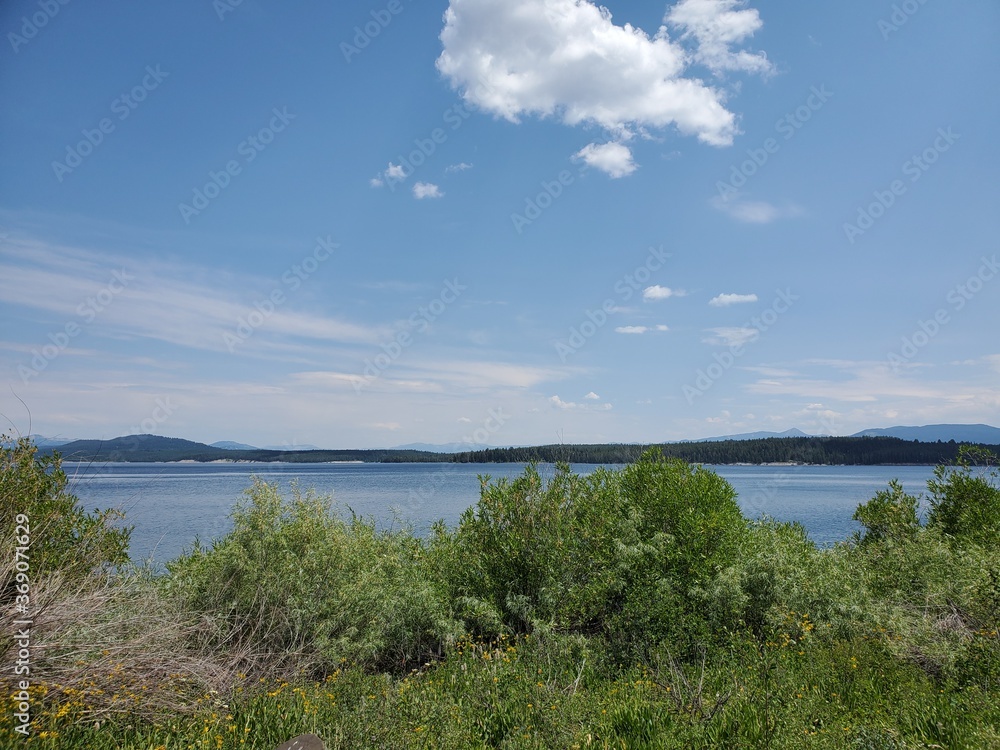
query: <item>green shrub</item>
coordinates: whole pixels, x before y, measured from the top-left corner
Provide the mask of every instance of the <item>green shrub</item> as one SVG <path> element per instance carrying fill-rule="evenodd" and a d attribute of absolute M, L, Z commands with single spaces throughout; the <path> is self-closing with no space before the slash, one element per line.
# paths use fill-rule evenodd
<path fill-rule="evenodd" d="M 920 529 L 920 524 L 917 512 L 919 498 L 906 494 L 898 480 L 891 480 L 888 489 L 880 491 L 868 502 L 858 506 L 852 518 L 865 526 L 865 533 L 859 540 L 865 544 L 877 543 L 886 540 L 897 542 L 912 540 Z"/>
<path fill-rule="evenodd" d="M 128 548 L 131 528 L 114 527 L 113 523 L 123 517 L 119 511 L 107 510 L 90 513 L 81 507 L 78 499 L 66 491 L 67 479 L 58 454 L 39 456 L 37 447 L 26 437 L 12 442 L 5 436 L 0 436 L 0 520 L 5 538 L 15 536 L 19 516 L 26 516 L 30 530 L 30 561 L 31 575 L 34 579 L 57 572 L 69 580 L 79 580 L 96 571 L 106 571 L 128 562 Z"/>
<path fill-rule="evenodd" d="M 996 467 L 999 457 L 984 449 L 962 446 L 955 466 L 936 466 L 933 479 L 927 483 L 931 496 L 931 508 L 928 520 L 929 525 L 938 527 L 946 534 L 961 542 L 988 545 L 996 545 L 1000 539 L 1000 487 L 997 483 L 1000 473 Z"/>
<path fill-rule="evenodd" d="M 435 542 L 439 557 L 453 561 L 442 566 L 453 596 L 470 626 L 501 626 L 514 632 L 527 632 L 540 625 L 608 636 L 621 657 L 642 652 L 649 644 L 675 636 L 691 644 L 712 637 L 699 592 L 732 562 L 747 528 L 730 485 L 713 473 L 649 451 L 636 464 L 614 471 L 601 469 L 581 478 L 562 465 L 551 480 L 544 483 L 535 467 L 528 467 L 522 477 L 490 483 L 485 478 L 479 504 L 465 512 L 453 536 L 440 529 Z"/>
<path fill-rule="evenodd" d="M 293 489 L 293 499 L 285 501 L 276 487 L 256 478 L 233 514 L 234 529 L 207 549 L 199 546 L 169 565 L 169 587 L 185 597 L 191 607 L 206 612 L 218 629 L 216 637 L 218 644 L 253 642 L 257 647 L 273 653 L 286 654 L 320 672 L 329 671 L 344 661 L 368 667 L 400 670 L 439 655 L 459 628 L 426 572 L 424 546 L 406 530 L 378 532 L 373 523 L 353 516 L 346 521 L 335 512 L 330 499 Z"/>

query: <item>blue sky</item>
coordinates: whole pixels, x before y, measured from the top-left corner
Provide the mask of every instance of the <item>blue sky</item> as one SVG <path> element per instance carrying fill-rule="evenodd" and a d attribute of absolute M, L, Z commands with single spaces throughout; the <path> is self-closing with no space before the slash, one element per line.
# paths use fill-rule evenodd
<path fill-rule="evenodd" d="M 142 431 L 197 440 L 358 447 L 469 440 L 491 444 L 658 441 L 794 427 L 831 435 L 896 424 L 1000 421 L 998 114 L 1000 7 L 993 0 L 803 3 L 773 0 L 683 0 L 671 5 L 619 0 L 602 9 L 581 0 L 459 0 L 276 4 L 259 0 L 124 4 L 12 0 L 0 9 L 0 371 L 5 428 L 68 437 L 109 437 Z"/>

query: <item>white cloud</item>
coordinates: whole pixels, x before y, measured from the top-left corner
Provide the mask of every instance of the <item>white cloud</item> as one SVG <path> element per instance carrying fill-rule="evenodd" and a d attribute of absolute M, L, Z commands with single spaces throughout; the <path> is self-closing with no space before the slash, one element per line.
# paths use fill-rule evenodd
<path fill-rule="evenodd" d="M 445 172 L 448 173 L 452 173 L 464 171 L 472 168 L 473 164 L 462 162 L 461 163 L 453 164 L 446 167 Z"/>
<path fill-rule="evenodd" d="M 748 327 L 719 327 L 708 329 L 713 335 L 703 339 L 704 343 L 723 346 L 740 346 L 755 340 L 760 334 L 759 329 Z"/>
<path fill-rule="evenodd" d="M 380 172 L 374 177 L 369 180 L 369 185 L 373 188 L 381 188 L 388 182 L 391 186 L 397 183 L 404 181 L 408 176 L 405 169 L 401 164 L 397 165 L 389 162 L 386 169 Z"/>
<path fill-rule="evenodd" d="M 359 324 L 343 318 L 296 310 L 293 302 L 275 307 L 262 325 L 240 335 L 238 324 L 260 314 L 247 292 L 233 293 L 201 281 L 211 277 L 213 270 L 190 263 L 180 263 L 114 255 L 62 246 L 56 252 L 36 244 L 29 255 L 0 252 L 6 262 L 0 279 L 0 301 L 44 311 L 74 321 L 79 315 L 76 301 L 90 297 L 107 286 L 114 270 L 124 275 L 126 283 L 96 318 L 91 332 L 112 338 L 139 337 L 154 339 L 189 348 L 262 356 L 301 356 L 329 343 L 375 343 L 392 332 L 388 327 Z M 267 295 L 269 280 L 243 275 L 231 285 L 236 289 L 257 289 Z"/>
<path fill-rule="evenodd" d="M 458 422 L 463 423 L 471 423 L 472 420 L 466 417 L 461 417 L 457 419 Z"/>
<path fill-rule="evenodd" d="M 745 199 L 739 195 L 731 195 L 724 198 L 717 196 L 711 200 L 713 207 L 725 213 L 734 219 L 745 223 L 762 224 L 767 224 L 782 218 L 790 218 L 801 215 L 802 211 L 799 207 L 792 205 L 779 207 L 765 201 L 757 201 Z"/>
<path fill-rule="evenodd" d="M 643 289 L 643 298 L 646 300 L 660 300 L 672 297 L 679 297 L 687 295 L 685 291 L 673 289 L 659 285 L 654 285 Z"/>
<path fill-rule="evenodd" d="M 615 330 L 617 333 L 628 334 L 642 334 L 653 331 L 662 332 L 669 331 L 669 327 L 665 325 L 659 324 L 653 327 L 641 326 L 624 326 L 616 327 Z"/>
<path fill-rule="evenodd" d="M 715 307 L 724 307 L 737 304 L 754 303 L 758 301 L 757 294 L 721 294 L 709 300 L 709 305 Z"/>
<path fill-rule="evenodd" d="M 585 399 L 590 400 L 600 400 L 600 399 L 599 395 L 592 391 L 587 393 L 584 397 Z"/>
<path fill-rule="evenodd" d="M 633 160 L 632 151 L 621 143 L 609 142 L 601 145 L 590 143 L 582 149 L 574 154 L 574 158 L 583 160 L 587 165 L 601 170 L 613 178 L 620 178 L 631 174 L 638 168 Z"/>
<path fill-rule="evenodd" d="M 742 50 L 733 53 L 731 46 L 751 36 L 763 26 L 758 11 L 754 9 L 743 9 L 746 4 L 744 0 L 680 0 L 668 13 L 666 19 L 673 27 L 681 31 L 681 38 L 693 40 L 698 44 L 693 58 L 714 72 L 737 71 L 767 75 L 775 72 L 764 52 L 752 53 Z"/>
<path fill-rule="evenodd" d="M 430 183 L 418 182 L 413 185 L 413 194 L 416 199 L 439 198 L 443 196 L 444 194 L 437 185 Z"/>
<path fill-rule="evenodd" d="M 548 399 L 549 403 L 555 408 L 563 410 L 607 411 L 613 409 L 612 404 L 608 403 L 590 405 L 563 401 L 557 394 Z"/>
<path fill-rule="evenodd" d="M 444 47 L 436 65 L 468 103 L 515 123 L 524 115 L 554 116 L 571 126 L 594 122 L 614 133 L 628 134 L 634 129 L 676 126 L 680 132 L 715 146 L 729 145 L 738 131 L 734 114 L 724 107 L 724 94 L 698 78 L 685 76 L 686 68 L 697 60 L 716 70 L 760 70 L 758 57 L 731 53 L 728 48 L 760 27 L 753 11 L 732 12 L 732 1 L 721 0 L 703 8 L 682 1 L 673 24 L 698 49 L 692 53 L 668 37 L 666 27 L 662 27 L 652 36 L 629 24 L 615 25 L 609 10 L 584 0 L 451 0 L 440 37 Z"/>

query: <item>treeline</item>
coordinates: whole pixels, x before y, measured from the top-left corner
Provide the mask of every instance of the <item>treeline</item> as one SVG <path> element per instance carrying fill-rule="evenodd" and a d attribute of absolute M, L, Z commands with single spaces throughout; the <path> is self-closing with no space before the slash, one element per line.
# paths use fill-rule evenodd
<path fill-rule="evenodd" d="M 218 448 L 186 440 L 148 435 L 139 435 L 106 440 L 80 440 L 55 448 L 40 448 L 42 456 L 56 452 L 67 461 L 136 462 L 218 461 L 316 463 L 360 461 L 367 463 L 555 463 L 627 464 L 635 462 L 647 448 L 658 447 L 668 457 L 701 464 L 733 464 L 796 463 L 829 465 L 936 464 L 952 462 L 961 446 L 953 441 L 930 443 L 887 437 L 803 437 L 654 444 L 619 444 L 555 445 L 509 448 L 493 448 L 453 454 L 404 449 L 346 450 L 234 450 Z M 985 446 L 997 451 L 1000 446 Z"/>
<path fill-rule="evenodd" d="M 933 464 L 949 463 L 957 457 L 960 444 L 953 442 L 926 443 L 887 437 L 794 437 L 707 442 L 673 443 L 655 445 L 668 457 L 704 464 L 727 464 L 742 463 L 755 464 L 787 462 L 830 465 Z M 607 464 L 631 463 L 637 459 L 649 445 L 596 444 L 592 445 L 552 445 L 532 447 L 487 449 L 457 454 L 451 460 L 462 463 L 511 463 L 552 462 Z"/>

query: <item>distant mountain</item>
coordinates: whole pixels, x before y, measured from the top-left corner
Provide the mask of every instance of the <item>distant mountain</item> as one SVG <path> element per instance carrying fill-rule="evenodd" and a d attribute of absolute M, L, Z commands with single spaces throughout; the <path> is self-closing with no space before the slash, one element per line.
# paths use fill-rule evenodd
<path fill-rule="evenodd" d="M 106 440 L 77 440 L 64 445 L 41 448 L 40 452 L 49 453 L 58 450 L 66 461 L 129 462 L 218 461 L 279 461 L 292 463 L 361 461 L 366 462 L 428 462 L 449 460 L 451 456 L 408 450 L 324 450 L 310 449 L 304 446 L 282 446 L 279 450 L 257 449 L 228 449 L 177 438 L 171 438 L 153 435 L 132 435 Z"/>
<path fill-rule="evenodd" d="M 65 460 L 73 460 L 77 456 L 85 456 L 89 460 L 100 458 L 113 461 L 125 455 L 138 455 L 149 456 L 149 460 L 172 460 L 175 455 L 196 452 L 213 452 L 220 455 L 224 455 L 220 449 L 210 447 L 205 444 L 178 438 L 172 438 L 148 434 L 124 436 L 106 440 L 76 440 L 57 447 Z"/>
<path fill-rule="evenodd" d="M 452 443 L 439 444 L 413 443 L 404 445 L 394 446 L 392 450 L 412 450 L 436 453 L 456 453 L 486 449 L 494 447 L 489 445 L 461 442 L 454 442 Z"/>
<path fill-rule="evenodd" d="M 966 425 L 958 424 L 940 424 L 921 426 L 899 426 L 887 428 L 868 429 L 857 433 L 851 437 L 881 436 L 894 437 L 909 441 L 916 440 L 923 442 L 947 442 L 952 440 L 963 443 L 979 443 L 991 445 L 1000 444 L 1000 428 L 990 426 L 983 424 Z"/>
<path fill-rule="evenodd" d="M 227 450 L 258 450 L 257 447 L 248 444 L 230 441 L 221 441 L 210 444 L 211 447 Z"/>
<path fill-rule="evenodd" d="M 30 437 L 37 447 L 46 447 L 61 446 L 74 441 L 74 438 L 60 438 L 52 437 L 52 438 L 39 435 L 28 436 Z"/>
<path fill-rule="evenodd" d="M 786 431 L 780 433 L 764 431 L 698 439 L 684 442 L 716 442 L 738 440 L 753 440 L 773 438 L 808 437 L 810 436 L 795 427 Z"/>

